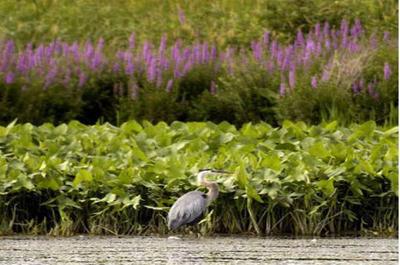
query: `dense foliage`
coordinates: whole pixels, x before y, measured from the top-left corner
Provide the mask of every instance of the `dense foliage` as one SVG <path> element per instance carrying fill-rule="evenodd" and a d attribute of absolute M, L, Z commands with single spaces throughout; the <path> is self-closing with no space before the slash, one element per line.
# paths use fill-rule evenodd
<path fill-rule="evenodd" d="M 359 17 L 369 31 L 379 31 L 388 30 L 392 32 L 397 32 L 397 17 L 398 5 L 396 0 L 342 0 L 338 1 L 316 0 L 226 0 L 219 1 L 205 0 L 193 0 L 189 1 L 177 0 L 162 1 L 156 0 L 40 0 L 1 0 L 0 5 L 0 16 L 5 19 L 0 20 L 0 38 L 11 38 L 23 45 L 30 42 L 38 44 L 59 38 L 69 42 L 77 41 L 96 40 L 101 37 L 118 47 L 132 32 L 136 32 L 140 40 L 158 41 L 162 34 L 167 33 L 173 40 L 178 38 L 188 43 L 192 43 L 197 40 L 214 42 L 221 46 L 243 44 L 248 44 L 265 30 L 271 31 L 274 36 L 282 40 L 293 38 L 299 28 L 306 32 L 317 22 L 325 21 L 337 26 L 343 18 L 351 20 Z"/>
<path fill-rule="evenodd" d="M 167 35 L 163 35 L 158 46 L 148 41 L 138 42 L 134 33 L 124 42 L 126 47 L 115 50 L 113 45 L 100 38 L 94 43 L 87 41 L 81 44 L 77 41 L 70 43 L 57 40 L 47 44 L 28 44 L 24 47 L 19 47 L 11 40 L 0 42 L 0 122 L 8 123 L 17 118 L 22 122 L 31 122 L 35 124 L 46 122 L 61 123 L 74 119 L 93 124 L 100 119 L 116 124 L 130 119 L 171 122 L 175 120 L 186 121 L 227 121 L 237 125 L 252 121 L 263 121 L 279 125 L 284 119 L 299 120 L 315 124 L 325 120 L 337 120 L 342 124 L 374 120 L 379 124 L 397 125 L 398 99 L 398 73 L 397 41 L 388 31 L 368 34 L 357 18 L 351 23 L 344 19 L 336 26 L 326 23 L 317 23 L 306 34 L 299 29 L 293 42 L 286 45 L 278 41 L 267 31 L 247 46 L 230 46 L 222 50 L 214 43 L 197 41 L 187 46 L 180 38 L 169 46 Z"/>
<path fill-rule="evenodd" d="M 340 127 L 334 122 L 317 126 L 307 126 L 303 123 L 283 122 L 282 128 L 274 128 L 265 123 L 245 124 L 240 130 L 225 122 L 219 124 L 174 122 L 169 126 L 163 122 L 153 125 L 147 122 L 140 124 L 132 120 L 117 127 L 108 124 L 88 126 L 73 121 L 59 126 L 47 124 L 37 127 L 30 124 L 10 124 L 0 129 L 0 233 L 24 232 L 31 233 L 70 234 L 83 232 L 101 234 L 166 232 L 166 212 L 177 197 L 188 191 L 196 188 L 195 175 L 200 168 L 220 168 L 235 172 L 230 176 L 221 176 L 217 178 L 221 192 L 201 226 L 203 232 L 239 233 L 248 232 L 261 234 L 290 233 L 301 235 L 338 234 L 351 231 L 394 234 L 398 227 L 398 149 L 398 127 L 384 130 L 371 121 L 360 125 L 353 125 L 348 128 Z"/>

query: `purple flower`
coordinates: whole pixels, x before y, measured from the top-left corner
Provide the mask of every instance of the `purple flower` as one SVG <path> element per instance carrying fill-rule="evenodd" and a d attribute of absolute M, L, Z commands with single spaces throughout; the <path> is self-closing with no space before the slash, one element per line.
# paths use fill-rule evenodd
<path fill-rule="evenodd" d="M 317 23 L 314 28 L 314 33 L 317 39 L 319 39 L 321 35 L 321 27 L 320 23 Z"/>
<path fill-rule="evenodd" d="M 330 78 L 330 72 L 328 68 L 325 68 L 323 71 L 322 77 L 321 80 L 324 81 L 328 81 Z"/>
<path fill-rule="evenodd" d="M 387 80 L 389 79 L 392 73 L 390 67 L 389 63 L 385 62 L 384 67 L 384 79 Z"/>
<path fill-rule="evenodd" d="M 285 55 L 283 63 L 281 67 L 282 72 L 283 71 L 286 70 L 290 67 L 290 68 L 293 67 L 294 61 L 293 55 L 294 53 L 294 49 L 292 45 L 289 45 L 285 50 Z"/>
<path fill-rule="evenodd" d="M 291 89 L 292 87 L 292 90 L 295 86 L 296 81 L 295 76 L 295 68 L 293 68 L 289 70 L 289 85 Z"/>
<path fill-rule="evenodd" d="M 278 44 L 276 40 L 273 40 L 271 44 L 270 50 L 271 58 L 275 58 L 278 48 Z"/>
<path fill-rule="evenodd" d="M 94 54 L 93 58 L 91 60 L 90 69 L 91 67 L 92 71 L 97 71 L 100 66 L 101 66 L 102 62 L 102 56 L 101 52 L 97 51 Z"/>
<path fill-rule="evenodd" d="M 114 73 L 118 73 L 120 70 L 120 64 L 118 63 L 114 63 L 113 65 L 113 69 L 112 70 Z"/>
<path fill-rule="evenodd" d="M 280 85 L 279 92 L 280 96 L 284 96 L 286 92 L 286 88 L 285 83 L 282 82 Z"/>
<path fill-rule="evenodd" d="M 147 72 L 147 78 L 149 82 L 154 82 L 156 80 L 157 70 L 157 60 L 156 58 L 152 58 L 150 64 L 148 65 Z"/>
<path fill-rule="evenodd" d="M 371 48 L 376 49 L 378 45 L 376 35 L 375 33 L 372 33 L 370 37 L 369 41 Z"/>
<path fill-rule="evenodd" d="M 74 58 L 75 61 L 79 61 L 79 46 L 77 42 L 74 42 L 70 48 L 70 52 L 73 54 Z M 43 46 L 39 46 L 38 50 L 37 48 L 37 53 L 40 58 L 43 58 L 44 54 L 44 48 Z M 40 52 L 39 49 L 39 48 L 41 48 Z"/>
<path fill-rule="evenodd" d="M 63 83 L 66 88 L 70 83 L 71 77 L 71 70 L 69 69 L 67 69 L 64 75 L 64 78 Z"/>
<path fill-rule="evenodd" d="M 171 55 L 173 60 L 177 63 L 178 60 L 179 62 L 180 56 L 180 46 L 178 42 L 178 40 L 174 45 L 171 51 Z"/>
<path fill-rule="evenodd" d="M 97 43 L 96 50 L 99 51 L 101 51 L 104 47 L 105 41 L 102 37 L 100 38 L 99 38 Z"/>
<path fill-rule="evenodd" d="M 189 59 L 189 61 L 188 59 L 184 66 L 182 74 L 184 75 L 184 74 L 188 73 L 191 69 L 193 65 L 192 60 Z"/>
<path fill-rule="evenodd" d="M 330 33 L 330 26 L 328 22 L 325 22 L 324 24 L 323 33 L 325 38 L 329 37 Z"/>
<path fill-rule="evenodd" d="M 270 39 L 270 32 L 266 31 L 265 31 L 263 35 L 263 42 L 264 46 L 268 47 Z"/>
<path fill-rule="evenodd" d="M 178 65 L 175 65 L 174 68 L 174 78 L 178 78 L 182 76 L 180 69 Z"/>
<path fill-rule="evenodd" d="M 202 46 L 201 61 L 202 63 L 207 62 L 208 62 L 210 58 L 209 57 L 209 50 L 207 42 L 206 44 L 205 42 Z"/>
<path fill-rule="evenodd" d="M 258 61 L 262 60 L 261 59 L 262 54 L 262 50 L 261 43 L 257 41 L 253 41 L 251 45 L 253 53 L 254 58 Z"/>
<path fill-rule="evenodd" d="M 8 72 L 5 77 L 5 82 L 6 84 L 10 84 L 13 83 L 15 76 L 16 75 L 12 72 Z"/>
<path fill-rule="evenodd" d="M 373 83 L 369 83 L 367 87 L 368 87 L 368 91 L 369 95 L 375 99 L 375 100 L 379 99 L 379 95 L 377 91 L 374 90 L 374 85 Z"/>
<path fill-rule="evenodd" d="M 125 66 L 125 74 L 129 76 L 132 76 L 134 72 L 134 65 L 131 59 L 129 60 L 128 61 Z"/>
<path fill-rule="evenodd" d="M 178 16 L 180 24 L 182 25 L 185 23 L 185 19 L 186 20 L 184 11 L 180 8 L 178 8 Z"/>
<path fill-rule="evenodd" d="M 87 80 L 87 78 L 84 72 L 82 72 L 84 71 L 80 72 L 79 77 L 79 82 L 78 86 L 81 87 L 83 87 Z"/>
<path fill-rule="evenodd" d="M 211 49 L 211 59 L 214 60 L 217 58 L 217 49 L 215 45 L 213 45 Z"/>
<path fill-rule="evenodd" d="M 163 56 L 167 45 L 167 38 L 166 34 L 163 34 L 160 42 L 159 51 L 159 55 L 160 57 Z"/>
<path fill-rule="evenodd" d="M 55 78 L 56 78 L 58 71 L 56 67 L 54 68 L 52 68 L 47 74 L 45 78 L 45 81 L 44 88 L 48 88 L 47 87 L 55 82 Z"/>
<path fill-rule="evenodd" d="M 296 47 L 301 48 L 303 45 L 304 47 L 305 42 L 303 34 L 301 30 L 298 30 L 296 37 L 295 44 Z"/>
<path fill-rule="evenodd" d="M 390 33 L 387 31 L 384 32 L 383 40 L 386 42 L 388 42 L 390 38 Z"/>
<path fill-rule="evenodd" d="M 126 52 L 123 54 L 123 58 L 125 65 L 125 74 L 129 76 L 131 76 L 134 72 L 133 56 L 132 55 L 130 52 Z"/>
<path fill-rule="evenodd" d="M 360 47 L 359 46 L 353 39 L 352 41 L 350 41 L 348 45 L 348 49 L 353 53 L 358 52 Z"/>
<path fill-rule="evenodd" d="M 210 89 L 210 93 L 213 95 L 217 94 L 216 93 L 216 85 L 214 81 L 211 81 Z"/>
<path fill-rule="evenodd" d="M 359 85 L 359 81 L 358 83 L 357 81 L 352 84 L 352 89 L 354 94 L 358 94 L 361 90 L 360 86 Z"/>
<path fill-rule="evenodd" d="M 312 88 L 315 88 L 313 89 L 317 88 L 317 78 L 314 74 L 314 76 L 312 76 L 311 83 Z"/>
<path fill-rule="evenodd" d="M 350 31 L 352 36 L 353 37 L 357 38 L 358 37 L 362 34 L 363 30 L 362 27 L 361 22 L 358 18 L 357 20 L 356 18 L 355 23 L 352 27 Z"/>
<path fill-rule="evenodd" d="M 170 79 L 167 83 L 166 89 L 168 93 L 169 91 L 169 93 L 172 92 L 173 84 L 173 79 Z"/>
<path fill-rule="evenodd" d="M 266 63 L 265 68 L 266 66 L 266 68 L 269 73 L 273 73 L 274 71 L 275 64 L 274 64 L 272 60 L 268 60 Z"/>
<path fill-rule="evenodd" d="M 130 37 L 129 38 L 129 49 L 132 50 L 135 48 L 135 33 L 131 33 Z"/>
<path fill-rule="evenodd" d="M 325 40 L 325 48 L 328 49 L 331 47 L 331 42 L 328 36 Z"/>
<path fill-rule="evenodd" d="M 92 57 L 94 53 L 94 49 L 91 43 L 92 42 L 87 42 L 85 46 L 85 52 L 84 50 L 85 58 L 88 59 Z"/>

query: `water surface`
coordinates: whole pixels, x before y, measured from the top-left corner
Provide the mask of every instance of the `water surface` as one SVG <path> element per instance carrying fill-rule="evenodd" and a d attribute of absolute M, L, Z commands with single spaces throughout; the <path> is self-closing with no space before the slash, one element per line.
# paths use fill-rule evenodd
<path fill-rule="evenodd" d="M 195 264 L 379 264 L 397 264 L 398 254 L 398 239 L 391 239 L 344 238 L 338 239 L 294 239 L 272 238 L 226 237 L 169 239 L 165 237 L 117 237 L 105 236 L 47 237 L 0 237 L 0 265 L 25 264 L 35 265 L 60 264 Z"/>

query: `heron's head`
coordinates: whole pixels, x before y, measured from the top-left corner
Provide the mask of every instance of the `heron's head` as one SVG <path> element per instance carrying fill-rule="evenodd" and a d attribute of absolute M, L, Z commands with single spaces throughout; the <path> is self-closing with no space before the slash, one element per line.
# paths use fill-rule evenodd
<path fill-rule="evenodd" d="M 197 180 L 199 184 L 199 185 L 203 185 L 208 183 L 208 181 L 204 178 L 208 175 L 229 174 L 231 173 L 223 170 L 215 169 L 200 169 L 198 174 L 197 176 Z"/>

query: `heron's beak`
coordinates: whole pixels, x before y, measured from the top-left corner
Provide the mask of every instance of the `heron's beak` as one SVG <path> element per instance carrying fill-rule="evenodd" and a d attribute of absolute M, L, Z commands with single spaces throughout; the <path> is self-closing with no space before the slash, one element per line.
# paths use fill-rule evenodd
<path fill-rule="evenodd" d="M 215 173 L 228 174 L 232 174 L 232 172 L 224 171 L 226 170 L 221 170 L 213 169 L 212 172 Z"/>

